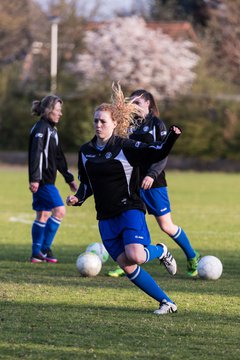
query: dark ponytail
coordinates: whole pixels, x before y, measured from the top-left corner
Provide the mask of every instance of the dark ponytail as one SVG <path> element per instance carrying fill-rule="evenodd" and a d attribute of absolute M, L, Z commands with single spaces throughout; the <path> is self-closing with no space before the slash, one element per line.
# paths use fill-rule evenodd
<path fill-rule="evenodd" d="M 49 113 L 51 113 L 53 110 L 57 102 L 58 102 L 61 104 L 64 102 L 57 96 L 53 95 L 49 95 L 40 100 L 35 100 L 32 102 L 32 106 L 31 111 L 32 115 L 40 116 L 44 116 L 48 117 Z"/>
<path fill-rule="evenodd" d="M 145 101 L 149 101 L 150 103 L 149 108 L 149 112 L 155 116 L 158 117 L 159 115 L 159 111 L 154 98 L 152 94 L 152 93 L 145 91 L 147 90 L 142 89 L 138 89 L 131 93 L 130 97 L 136 97 L 141 96 Z"/>

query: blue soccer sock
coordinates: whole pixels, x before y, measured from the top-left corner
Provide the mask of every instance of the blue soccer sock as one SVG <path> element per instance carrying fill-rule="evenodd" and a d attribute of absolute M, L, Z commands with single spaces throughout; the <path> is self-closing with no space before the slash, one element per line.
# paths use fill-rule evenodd
<path fill-rule="evenodd" d="M 137 266 L 137 269 L 132 273 L 127 275 L 127 276 L 136 286 L 142 290 L 147 294 L 159 302 L 162 302 L 163 299 L 166 299 L 167 301 L 172 302 L 172 301 L 159 286 L 148 272 L 147 272 L 139 266 Z"/>
<path fill-rule="evenodd" d="M 50 218 L 49 216 L 48 222 L 47 220 L 44 236 L 44 240 L 42 246 L 42 252 L 45 253 L 47 249 L 50 249 L 55 236 L 61 223 L 61 221 L 52 216 Z"/>
<path fill-rule="evenodd" d="M 41 222 L 37 220 L 36 219 L 33 223 L 32 228 L 32 255 L 36 256 L 37 255 L 38 255 L 41 250 L 43 242 L 46 223 Z"/>
<path fill-rule="evenodd" d="M 145 263 L 161 256 L 163 252 L 163 247 L 160 245 L 147 245 L 149 246 L 145 246 L 144 249 L 146 253 L 146 258 Z"/>
<path fill-rule="evenodd" d="M 182 227 L 178 227 L 177 233 L 171 237 L 182 249 L 184 252 L 187 258 L 190 259 L 194 258 L 196 254 L 190 243 L 190 242 L 186 234 L 183 229 L 180 228 Z"/>

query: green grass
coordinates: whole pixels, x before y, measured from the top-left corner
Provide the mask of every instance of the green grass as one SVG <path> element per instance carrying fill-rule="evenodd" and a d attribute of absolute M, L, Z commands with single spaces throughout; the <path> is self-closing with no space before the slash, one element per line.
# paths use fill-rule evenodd
<path fill-rule="evenodd" d="M 157 306 L 156 302 L 136 288 L 126 278 L 114 279 L 105 276 L 106 272 L 115 266 L 111 259 L 103 267 L 100 274 L 94 278 L 81 278 L 77 273 L 75 264 L 77 256 L 90 242 L 100 241 L 93 202 L 90 200 L 80 208 L 67 208 L 67 213 L 54 244 L 54 251 L 60 260 L 58 264 L 30 264 L 28 260 L 31 253 L 31 224 L 34 218 L 34 213 L 31 209 L 31 195 L 28 189 L 27 168 L 1 167 L 0 224 L 0 359 L 122 359 L 126 360 L 139 359 L 183 360 L 190 359 L 240 359 L 239 343 L 239 281 L 240 229 L 239 224 L 240 204 L 239 200 L 240 182 L 238 174 L 180 172 L 168 172 L 168 181 L 174 221 L 185 229 L 193 244 L 203 255 L 214 255 L 220 258 L 224 268 L 222 277 L 216 281 L 193 280 L 186 277 L 186 261 L 184 255 L 174 242 L 161 232 L 152 217 L 147 217 L 153 243 L 164 241 L 176 257 L 178 264 L 178 273 L 173 279 L 154 261 L 144 266 L 178 305 L 179 313 L 160 317 L 154 316 L 152 312 Z M 59 175 L 58 184 L 64 199 L 70 192 Z"/>

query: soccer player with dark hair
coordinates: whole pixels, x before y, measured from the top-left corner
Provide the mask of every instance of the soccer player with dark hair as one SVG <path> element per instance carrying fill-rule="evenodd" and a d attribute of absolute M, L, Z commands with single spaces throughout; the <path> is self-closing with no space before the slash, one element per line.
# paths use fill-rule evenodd
<path fill-rule="evenodd" d="M 141 197 L 145 204 L 150 215 L 154 215 L 158 224 L 162 231 L 172 238 L 175 242 L 183 251 L 187 260 L 187 275 L 191 277 L 197 277 L 197 268 L 200 257 L 199 253 L 195 250 L 194 250 L 186 233 L 181 227 L 173 223 L 171 215 L 171 208 L 168 194 L 166 177 L 164 170 L 168 160 L 166 158 L 148 167 L 144 166 L 141 167 L 140 186 L 141 188 L 140 193 Z M 130 96 L 134 103 L 141 107 L 143 112 L 143 116 L 140 116 L 130 128 L 131 132 L 129 136 L 132 139 L 146 143 L 151 143 L 155 141 L 163 142 L 167 134 L 167 130 L 165 124 L 159 117 L 159 111 L 154 98 L 151 93 L 143 89 L 140 89 L 133 92 Z M 118 266 L 117 268 L 108 272 L 108 275 L 112 277 L 118 277 L 126 274 Z"/>
<path fill-rule="evenodd" d="M 54 263 L 58 261 L 53 255 L 51 247 L 54 239 L 65 213 L 65 207 L 59 192 L 55 185 L 57 170 L 61 173 L 73 192 L 78 188 L 73 176 L 68 170 L 67 163 L 60 144 L 56 126 L 62 115 L 62 100 L 58 97 L 54 95 L 45 96 L 41 101 L 35 100 L 32 104 L 32 114 L 40 117 L 39 121 L 35 124 L 31 130 L 29 144 L 29 188 L 33 195 L 33 208 L 36 212 L 36 218 L 33 223 L 32 228 L 32 252 L 31 263 L 49 262 Z"/>

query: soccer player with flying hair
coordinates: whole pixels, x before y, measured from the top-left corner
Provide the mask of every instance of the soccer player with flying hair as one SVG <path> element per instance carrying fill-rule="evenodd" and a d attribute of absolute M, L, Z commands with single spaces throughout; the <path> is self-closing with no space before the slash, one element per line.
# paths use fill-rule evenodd
<path fill-rule="evenodd" d="M 158 315 L 177 312 L 177 306 L 159 286 L 148 272 L 139 265 L 158 258 L 171 275 L 175 275 L 177 268 L 176 262 L 164 244 L 152 245 L 145 218 L 145 206 L 139 195 L 139 166 L 143 164 L 148 166 L 165 158 L 181 133 L 180 129 L 176 126 L 171 127 L 163 143 L 155 143 L 150 145 L 128 139 L 128 131 L 135 114 L 142 115 L 142 109 L 131 100 L 125 99 L 120 86 L 118 83 L 112 87 L 113 91 L 111 103 L 104 103 L 97 107 L 94 114 L 94 120 L 95 136 L 80 148 L 78 165 L 80 185 L 76 194 L 68 196 L 67 205 L 81 206 L 89 196 L 94 195 L 95 203 L 100 234 L 104 245 L 110 255 L 124 271 L 128 279 L 140 289 L 160 303 L 160 307 L 153 312 Z"/>

